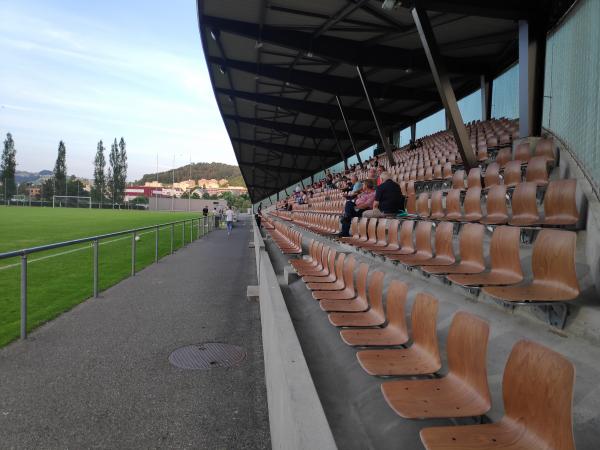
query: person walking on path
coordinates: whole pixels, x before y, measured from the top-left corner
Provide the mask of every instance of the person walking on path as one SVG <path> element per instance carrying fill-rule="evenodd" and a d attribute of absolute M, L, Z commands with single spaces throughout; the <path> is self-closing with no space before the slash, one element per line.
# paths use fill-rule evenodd
<path fill-rule="evenodd" d="M 233 227 L 233 213 L 232 208 L 228 206 L 227 210 L 225 212 L 228 235 L 230 235 L 231 232 Z"/>

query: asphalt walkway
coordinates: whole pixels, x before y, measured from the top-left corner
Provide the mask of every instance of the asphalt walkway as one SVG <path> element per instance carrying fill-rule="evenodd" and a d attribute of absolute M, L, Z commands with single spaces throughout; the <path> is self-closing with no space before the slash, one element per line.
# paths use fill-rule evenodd
<path fill-rule="evenodd" d="M 249 448 L 270 448 L 259 308 L 246 300 L 246 285 L 256 284 L 254 256 L 248 246 L 250 223 L 241 221 L 228 237 L 226 231 L 218 230 L 104 292 L 99 299 L 91 299 L 32 333 L 27 341 L 13 343 L 0 351 L 0 448 Z M 179 347 L 207 342 L 220 342 L 242 346 L 247 353 L 246 360 L 236 367 L 205 370 L 186 370 L 173 367 L 168 360 L 170 353 Z"/>

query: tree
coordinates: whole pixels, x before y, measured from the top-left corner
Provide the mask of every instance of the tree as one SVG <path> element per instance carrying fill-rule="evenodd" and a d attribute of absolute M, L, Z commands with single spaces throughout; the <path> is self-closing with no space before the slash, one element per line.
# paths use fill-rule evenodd
<path fill-rule="evenodd" d="M 68 195 L 66 179 L 67 175 L 66 160 L 66 150 L 64 142 L 62 140 L 59 142 L 58 153 L 54 169 L 54 189 L 55 195 Z"/>
<path fill-rule="evenodd" d="M 119 159 L 118 157 L 119 165 L 119 175 L 118 182 L 119 194 L 119 198 L 122 202 L 125 194 L 127 174 L 127 170 L 128 166 L 127 161 L 126 145 L 125 141 L 122 136 L 119 142 Z"/>
<path fill-rule="evenodd" d="M 109 159 L 108 186 L 108 190 L 112 199 L 113 203 L 119 203 L 118 188 L 118 183 L 120 179 L 119 151 L 117 142 L 116 138 L 115 138 L 110 150 Z"/>
<path fill-rule="evenodd" d="M 104 148 L 102 140 L 100 140 L 97 145 L 97 150 L 94 162 L 94 182 L 91 194 L 94 201 L 100 202 L 104 199 L 106 184 L 105 170 L 106 162 L 104 154 Z"/>
<path fill-rule="evenodd" d="M 6 139 L 4 142 L 4 148 L 0 164 L 0 180 L 3 184 L 4 190 L 5 201 L 8 201 L 16 192 L 15 176 L 16 168 L 16 151 L 14 147 L 14 142 L 11 133 L 7 133 Z"/>
<path fill-rule="evenodd" d="M 55 189 L 55 184 L 54 177 L 49 177 L 42 182 L 41 189 L 42 199 L 45 200 L 51 201 L 53 197 L 55 194 L 54 187 Z"/>

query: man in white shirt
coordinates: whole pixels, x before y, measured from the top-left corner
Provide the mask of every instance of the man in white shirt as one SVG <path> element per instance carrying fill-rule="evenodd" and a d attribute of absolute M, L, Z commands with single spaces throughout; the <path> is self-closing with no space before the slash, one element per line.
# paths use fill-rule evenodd
<path fill-rule="evenodd" d="M 231 233 L 233 225 L 233 214 L 234 214 L 231 208 L 231 207 L 228 206 L 226 211 L 225 212 L 228 235 Z"/>

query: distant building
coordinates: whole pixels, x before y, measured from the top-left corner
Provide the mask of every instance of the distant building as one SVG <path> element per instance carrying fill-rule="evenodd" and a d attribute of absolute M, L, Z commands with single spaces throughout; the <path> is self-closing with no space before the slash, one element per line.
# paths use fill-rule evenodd
<path fill-rule="evenodd" d="M 215 179 L 199 179 L 197 184 L 200 188 L 207 189 L 217 189 L 221 186 L 219 186 L 219 181 Z"/>
<path fill-rule="evenodd" d="M 196 185 L 196 181 L 191 179 L 190 180 L 186 180 L 179 182 L 174 183 L 173 186 L 175 188 L 181 189 L 185 191 L 188 190 L 192 189 L 197 186 Z"/>
<path fill-rule="evenodd" d="M 149 182 L 145 182 L 144 187 L 163 187 L 163 183 L 156 181 L 151 181 Z"/>
<path fill-rule="evenodd" d="M 41 187 L 37 186 L 29 186 L 26 191 L 28 196 L 33 198 L 37 198 L 41 197 Z"/>
<path fill-rule="evenodd" d="M 137 197 L 144 197 L 148 198 L 153 197 L 167 197 L 170 195 L 166 195 L 162 187 L 158 188 L 153 186 L 148 186 L 130 186 L 125 189 L 125 202 L 130 201 Z"/>

